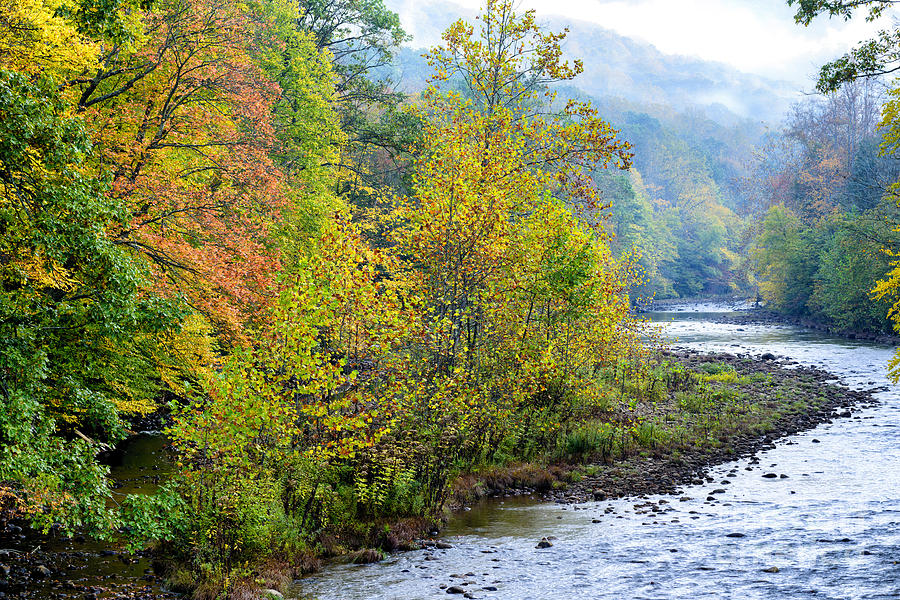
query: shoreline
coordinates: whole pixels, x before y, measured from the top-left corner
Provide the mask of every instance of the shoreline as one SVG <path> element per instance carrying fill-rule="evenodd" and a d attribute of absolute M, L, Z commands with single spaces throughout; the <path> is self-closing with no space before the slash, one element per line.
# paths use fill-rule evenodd
<path fill-rule="evenodd" d="M 849 418 L 856 410 L 877 404 L 873 390 L 851 390 L 825 370 L 799 366 L 794 361 L 742 357 L 733 354 L 680 350 L 660 352 L 659 359 L 682 365 L 692 382 L 705 381 L 711 390 L 730 389 L 729 378 L 741 383 L 736 387 L 748 396 L 742 399 L 743 405 L 760 408 L 747 414 L 747 420 L 733 423 L 719 435 L 700 444 L 693 439 L 623 446 L 622 455 L 600 457 L 595 454 L 510 464 L 456 477 L 443 512 L 435 517 L 412 517 L 365 524 L 366 533 L 338 529 L 327 533 L 318 540 L 318 552 L 290 559 L 275 557 L 257 566 L 253 581 L 265 581 L 256 597 L 262 596 L 264 589 L 286 589 L 295 579 L 319 569 L 325 562 L 375 562 L 393 552 L 446 547 L 439 533 L 454 513 L 490 497 L 531 496 L 540 501 L 571 504 L 628 497 L 641 498 L 656 494 L 677 495 L 684 486 L 709 482 L 708 469 L 742 458 L 752 457 L 784 438 L 839 418 Z M 80 597 L 98 588 L 67 587 L 62 570 L 53 565 L 73 560 L 70 552 L 53 557 L 46 554 L 41 559 L 9 556 L 0 561 L 12 567 L 0 590 L 13 592 L 27 588 L 41 565 L 49 565 L 51 573 L 41 582 L 66 598 Z M 174 580 L 156 592 L 148 576 L 141 591 L 148 598 L 173 598 Z M 622 419 L 623 415 L 610 412 L 603 419 Z M 150 558 L 161 563 L 169 563 L 163 554 Z"/>
<path fill-rule="evenodd" d="M 658 300 L 640 306 L 639 313 L 653 312 L 663 308 L 709 304 L 717 304 L 731 306 L 734 314 L 728 314 L 713 318 L 713 322 L 741 325 L 789 325 L 801 327 L 849 340 L 863 340 L 887 345 L 900 346 L 900 334 L 853 329 L 841 329 L 821 320 L 808 317 L 786 315 L 753 303 L 754 299 L 741 296 L 727 296 L 700 296 L 688 298 L 670 298 Z"/>
<path fill-rule="evenodd" d="M 472 502 L 491 496 L 532 494 L 546 502 L 576 503 L 661 494 L 676 495 L 684 485 L 704 483 L 709 468 L 746 458 L 773 447 L 777 441 L 840 418 L 850 418 L 857 410 L 879 404 L 872 394 L 882 389 L 853 390 L 838 382 L 833 374 L 818 368 L 798 366 L 794 361 L 742 357 L 728 353 L 705 353 L 698 351 L 681 350 L 668 353 L 694 366 L 715 361 L 734 366 L 739 373 L 749 374 L 760 373 L 777 374 L 785 386 L 798 390 L 802 385 L 815 384 L 815 390 L 807 389 L 807 397 L 824 395 L 823 400 L 785 413 L 766 432 L 749 430 L 740 431 L 718 447 L 673 448 L 659 447 L 649 456 L 633 455 L 622 460 L 597 464 L 565 464 L 551 465 L 551 489 L 546 489 L 546 482 L 542 480 L 523 486 L 515 482 L 511 487 L 489 486 L 489 492 L 467 496 L 463 489 L 453 510 L 460 510 Z M 515 472 L 529 472 L 521 465 L 513 468 L 506 476 L 515 480 Z M 490 482 L 502 482 L 505 474 L 495 473 L 488 478 Z M 570 476 L 585 468 L 589 471 L 599 469 L 596 473 Z M 564 482 L 565 487 L 553 489 L 552 481 Z"/>
<path fill-rule="evenodd" d="M 875 332 L 863 330 L 853 330 L 839 329 L 817 320 L 805 317 L 793 317 L 762 308 L 754 308 L 735 315 L 724 315 L 716 319 L 717 322 L 739 325 L 788 325 L 797 326 L 849 340 L 860 340 L 895 346 L 900 346 L 900 335 Z"/>
<path fill-rule="evenodd" d="M 750 457 L 750 465 L 758 464 L 757 453 L 776 447 L 776 443 L 796 434 L 839 419 L 852 417 L 857 411 L 880 403 L 873 395 L 882 389 L 853 390 L 838 381 L 835 375 L 821 369 L 800 366 L 795 361 L 744 357 L 728 353 L 705 353 L 698 351 L 681 350 L 664 352 L 665 357 L 675 358 L 689 367 L 698 368 L 704 364 L 721 363 L 732 367 L 744 377 L 765 374 L 777 379 L 776 388 L 793 393 L 779 405 L 786 410 L 765 427 L 741 429 L 721 445 L 705 447 L 656 447 L 653 452 L 635 454 L 621 460 L 569 462 L 519 463 L 457 478 L 451 500 L 445 508 L 441 528 L 456 514 L 482 502 L 504 497 L 523 496 L 547 503 L 574 504 L 623 498 L 647 499 L 650 495 L 666 495 L 677 497 L 685 486 L 714 482 L 708 471 L 717 466 Z M 430 523 L 419 535 L 390 551 L 431 550 L 449 547 Z M 324 559 L 325 563 L 372 562 L 383 557 L 381 550 L 361 549 L 348 554 Z M 762 396 L 766 390 L 760 388 L 757 395 Z M 714 495 L 706 500 L 716 502 Z M 772 405 L 773 413 L 780 407 Z"/>

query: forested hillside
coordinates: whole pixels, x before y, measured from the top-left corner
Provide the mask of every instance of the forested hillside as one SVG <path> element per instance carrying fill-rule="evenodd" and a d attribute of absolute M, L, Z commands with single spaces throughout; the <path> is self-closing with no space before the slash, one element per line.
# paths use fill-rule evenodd
<path fill-rule="evenodd" d="M 760 294 L 772 308 L 789 315 L 813 317 L 837 329 L 882 332 L 891 330 L 889 319 L 890 298 L 876 298 L 872 291 L 876 283 L 887 275 L 894 259 L 891 253 L 898 240 L 894 225 L 899 217 L 895 197 L 884 192 L 900 175 L 900 163 L 882 148 L 882 105 L 886 99 L 884 83 L 874 80 L 847 83 L 840 91 L 823 98 L 813 98 L 795 106 L 779 136 L 771 136 L 758 155 L 750 197 L 761 215 L 757 228 L 754 257 L 760 280 Z"/>
<path fill-rule="evenodd" d="M 741 121 L 731 126 L 720 125 L 700 110 L 679 112 L 665 106 L 636 105 L 620 99 L 598 99 L 602 112 L 621 128 L 622 135 L 634 145 L 634 166 L 628 174 L 605 171 L 595 172 L 597 184 L 611 204 L 610 223 L 617 236 L 612 245 L 623 253 L 635 248 L 639 251 L 639 263 L 644 270 L 644 283 L 637 289 L 641 294 L 658 298 L 687 297 L 703 294 L 752 294 L 755 282 L 745 252 L 749 239 L 744 183 L 747 174 L 747 158 L 762 137 L 762 129 L 750 121 Z"/>

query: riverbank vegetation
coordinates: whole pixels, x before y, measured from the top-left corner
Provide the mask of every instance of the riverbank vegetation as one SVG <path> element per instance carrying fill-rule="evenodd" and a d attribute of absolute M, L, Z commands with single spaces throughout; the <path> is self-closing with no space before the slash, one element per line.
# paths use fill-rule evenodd
<path fill-rule="evenodd" d="M 391 549 L 402 541 L 386 524 L 406 522 L 410 532 L 442 514 L 460 478 L 525 463 L 608 461 L 665 448 L 722 447 L 733 430 L 764 426 L 779 409 L 744 394 L 745 388 L 773 383 L 711 364 L 697 372 L 650 360 L 652 331 L 631 314 L 635 290 L 668 296 L 753 289 L 751 222 L 739 216 L 738 189 L 725 182 L 734 167 L 716 143 L 687 144 L 655 120 L 555 94 L 583 70 L 580 61 L 563 59 L 564 33 L 543 32 L 531 11 L 516 13 L 510 0 L 488 0 L 476 23 L 454 22 L 426 57 L 434 73 L 425 91 L 406 98 L 376 74 L 407 35 L 381 1 L 288 3 L 282 0 L 110 0 L 102 5 L 80 0 L 0 2 L 0 519 L 24 519 L 45 532 L 55 526 L 156 548 L 174 561 L 173 579 L 210 598 L 255 583 L 256 567 L 269 561 L 291 564 L 364 543 Z M 820 143 L 808 143 L 790 198 L 768 210 L 753 253 L 766 300 L 785 310 L 821 308 L 829 317 L 872 327 L 884 306 L 864 307 L 859 285 L 889 275 L 893 259 L 875 251 L 890 233 L 880 212 L 876 233 L 859 227 L 889 203 L 867 191 L 834 190 Z M 176 457 L 173 477 L 154 495 L 115 498 L 97 454 L 125 438 L 136 418 L 165 412 Z M 655 143 L 658 151 L 635 159 L 631 144 L 603 116 L 616 110 L 637 139 Z M 862 173 L 873 159 L 871 138 L 861 138 L 839 167 Z M 872 253 L 861 259 L 844 250 L 870 239 Z M 818 212 L 802 212 L 813 197 Z M 891 172 L 875 160 L 878 176 Z"/>
<path fill-rule="evenodd" d="M 790 362 L 758 360 L 750 357 L 725 354 L 664 351 L 649 361 L 650 369 L 622 363 L 610 380 L 611 400 L 573 424 L 541 460 L 529 464 L 483 471 L 476 480 L 461 478 L 456 494 L 459 502 L 468 502 L 484 494 L 505 494 L 516 490 L 537 493 L 546 499 L 573 502 L 650 494 L 676 494 L 682 485 L 702 483 L 707 468 L 753 454 L 772 445 L 775 440 L 815 426 L 839 415 L 848 416 L 853 408 L 875 402 L 870 392 L 856 392 L 834 383 L 832 374 Z"/>

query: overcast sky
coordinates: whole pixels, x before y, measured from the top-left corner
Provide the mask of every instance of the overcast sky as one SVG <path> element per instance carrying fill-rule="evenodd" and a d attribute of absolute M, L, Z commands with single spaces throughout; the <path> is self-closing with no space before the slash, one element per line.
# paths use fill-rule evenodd
<path fill-rule="evenodd" d="M 887 26 L 891 17 L 883 17 L 881 23 L 866 23 L 862 15 L 849 22 L 821 17 L 807 28 L 794 24 L 793 11 L 784 0 L 522 0 L 522 8 L 536 8 L 538 16 L 553 14 L 592 22 L 625 35 L 651 43 L 664 53 L 688 55 L 729 64 L 742 71 L 789 81 L 801 88 L 809 88 L 819 65 L 843 53 L 858 42 L 871 36 L 877 29 Z M 424 0 L 390 0 L 388 4 L 399 12 L 407 30 L 416 35 L 415 10 Z M 421 30 L 413 44 L 419 46 L 434 44 L 433 32 Z M 481 5 L 481 0 L 453 0 L 473 12 Z M 454 16 L 448 6 L 448 24 Z"/>

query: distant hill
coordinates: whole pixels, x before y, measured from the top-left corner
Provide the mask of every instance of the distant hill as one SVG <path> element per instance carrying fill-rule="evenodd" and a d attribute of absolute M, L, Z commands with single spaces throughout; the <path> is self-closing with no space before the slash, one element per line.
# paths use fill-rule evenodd
<path fill-rule="evenodd" d="M 724 122 L 734 118 L 729 113 L 756 120 L 778 123 L 796 96 L 795 87 L 789 83 L 769 80 L 759 76 L 743 73 L 727 65 L 689 57 L 663 54 L 652 45 L 634 40 L 589 23 L 554 18 L 547 20 L 554 31 L 569 25 L 570 30 L 565 47 L 567 54 L 584 59 L 585 72 L 573 82 L 579 88 L 594 96 L 618 96 L 634 102 L 670 104 L 678 110 L 698 105 L 706 107 L 710 116 Z"/>
<path fill-rule="evenodd" d="M 544 19 L 547 30 L 570 29 L 564 49 L 569 56 L 583 58 L 585 70 L 577 79 L 557 86 L 559 97 L 591 101 L 601 116 L 620 132 L 619 136 L 633 144 L 633 168 L 629 173 L 599 169 L 593 173 L 594 181 L 604 200 L 610 203 L 607 225 L 614 235 L 611 246 L 618 255 L 637 249 L 644 282 L 634 290 L 639 295 L 655 294 L 658 298 L 751 290 L 745 232 L 747 163 L 769 127 L 777 128 L 795 96 L 791 84 L 742 73 L 726 65 L 689 57 L 665 55 L 649 44 L 637 41 L 590 23 L 553 17 Z M 438 43 L 440 32 L 459 16 L 472 20 L 476 14 L 455 5 L 433 0 L 385 0 L 391 9 L 399 12 L 417 47 L 402 47 L 390 69 L 381 72 L 403 91 L 414 94 L 423 90 L 432 71 L 421 56 L 425 47 Z"/>
<path fill-rule="evenodd" d="M 625 37 L 592 23 L 552 15 L 540 19 L 551 30 L 571 29 L 564 46 L 567 55 L 584 59 L 585 72 L 572 83 L 580 89 L 595 97 L 612 96 L 639 103 L 667 104 L 678 110 L 701 106 L 709 117 L 726 126 L 735 125 L 742 117 L 777 125 L 797 95 L 795 85 L 741 72 L 727 65 L 689 57 L 664 54 L 650 44 Z M 405 48 L 398 57 L 395 74 L 403 89 L 410 92 L 420 91 L 424 84 L 424 79 L 430 72 L 421 56 L 424 48 L 437 42 L 442 31 L 454 20 L 461 17 L 471 20 L 476 13 L 455 4 L 433 0 L 386 0 L 386 6 L 400 14 L 405 26 L 414 37 L 411 47 Z"/>

